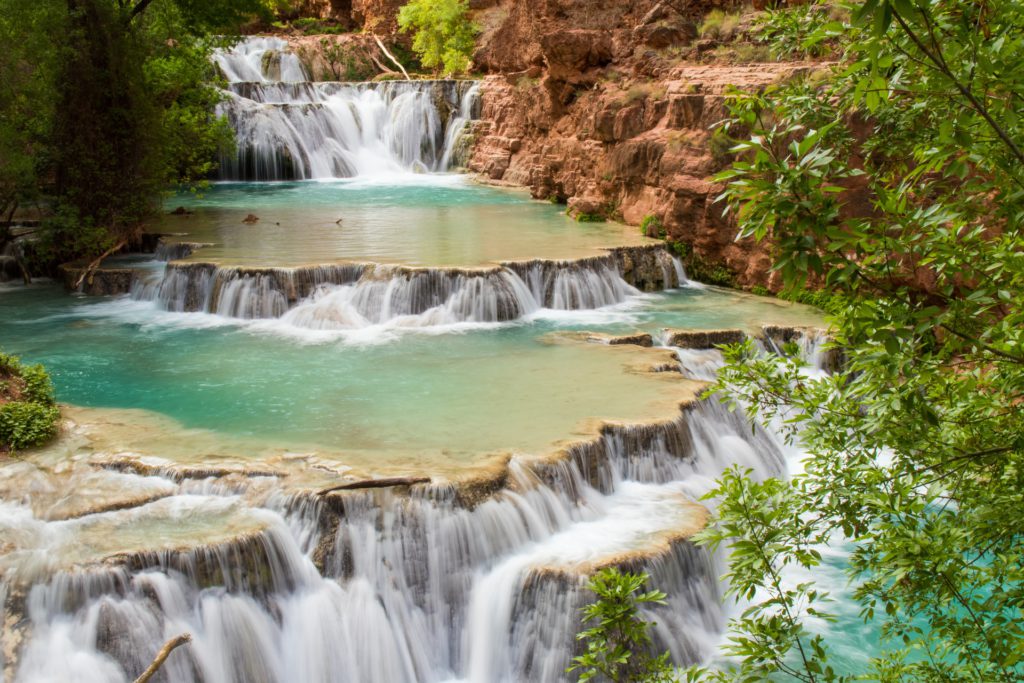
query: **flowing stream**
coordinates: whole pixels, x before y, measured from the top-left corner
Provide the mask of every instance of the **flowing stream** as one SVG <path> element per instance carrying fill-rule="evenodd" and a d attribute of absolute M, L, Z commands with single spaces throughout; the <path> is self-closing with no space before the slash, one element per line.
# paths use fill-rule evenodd
<path fill-rule="evenodd" d="M 134 272 L 130 293 L 99 298 L 69 297 L 50 284 L 0 286 L 0 344 L 51 369 L 67 421 L 57 443 L 0 463 L 0 587 L 3 680 L 121 683 L 138 677 L 167 638 L 189 632 L 193 641 L 172 653 L 154 682 L 502 682 L 567 680 L 588 576 L 605 565 L 647 571 L 668 602 L 648 609 L 657 642 L 681 666 L 713 657 L 724 626 L 721 560 L 688 540 L 709 517 L 700 499 L 723 468 L 739 463 L 761 477 L 783 475 L 795 456 L 774 436 L 699 394 L 721 361 L 707 341 L 723 334 L 773 337 L 762 325 L 813 326 L 821 321 L 812 309 L 692 284 L 672 252 L 619 226 L 577 226 L 554 208 L 436 174 L 457 163 L 460 133 L 477 108 L 476 86 L 468 82 L 345 84 L 308 82 L 303 66 L 281 40 L 255 37 L 216 57 L 230 87 L 224 108 L 238 135 L 238 155 L 224 162 L 223 177 L 238 180 L 354 178 L 313 183 L 223 184 L 167 221 L 158 254 L 124 260 Z M 805 342 L 807 359 L 822 363 L 813 332 L 790 330 Z M 706 340 L 696 349 L 674 348 L 695 331 Z"/>

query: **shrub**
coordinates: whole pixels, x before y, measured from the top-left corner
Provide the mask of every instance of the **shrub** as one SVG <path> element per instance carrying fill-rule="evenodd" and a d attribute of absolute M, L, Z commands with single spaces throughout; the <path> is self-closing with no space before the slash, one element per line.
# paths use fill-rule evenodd
<path fill-rule="evenodd" d="M 844 22 L 848 20 L 845 10 L 837 5 L 824 5 L 812 4 L 780 8 L 768 11 L 759 16 L 756 26 L 760 39 L 770 44 L 772 52 L 780 59 L 809 59 L 825 57 L 834 54 L 837 49 L 837 41 L 826 32 L 823 37 L 821 29 L 832 21 Z"/>
<path fill-rule="evenodd" d="M 665 237 L 665 229 L 661 220 L 658 216 L 651 214 L 647 214 L 642 220 L 640 224 L 641 232 L 644 236 L 663 238 Z"/>
<path fill-rule="evenodd" d="M 708 13 L 705 17 L 699 28 L 699 33 L 702 38 L 710 38 L 718 40 L 729 40 L 733 38 L 736 32 L 740 18 L 738 14 L 730 13 L 726 13 L 721 10 L 716 9 Z"/>
<path fill-rule="evenodd" d="M 733 161 L 735 157 L 733 150 L 735 142 L 723 128 L 716 128 L 712 133 L 709 142 L 709 150 L 714 160 L 719 164 L 724 165 Z"/>
<path fill-rule="evenodd" d="M 0 353 L 0 448 L 15 451 L 40 444 L 55 436 L 60 413 L 56 405 L 54 390 L 49 376 L 41 365 L 23 366 L 17 357 Z"/>
<path fill-rule="evenodd" d="M 773 61 L 771 49 L 766 45 L 751 43 L 735 43 L 729 46 L 718 46 L 713 53 L 715 61 L 735 64 L 764 63 Z"/>
<path fill-rule="evenodd" d="M 789 301 L 815 307 L 831 314 L 836 313 L 847 304 L 847 300 L 840 294 L 823 290 L 797 290 L 785 289 L 778 294 L 779 298 Z"/>
<path fill-rule="evenodd" d="M 649 98 L 656 101 L 664 99 L 667 93 L 666 87 L 660 86 L 656 86 L 649 83 L 635 85 L 628 89 L 622 100 L 623 104 L 628 105 L 645 100 Z"/>
<path fill-rule="evenodd" d="M 0 443 L 13 451 L 41 444 L 55 435 L 60 412 L 56 406 L 26 401 L 13 401 L 0 405 Z"/>
<path fill-rule="evenodd" d="M 579 677 L 580 682 L 596 679 L 640 683 L 654 683 L 674 680 L 668 653 L 651 655 L 652 643 L 649 630 L 653 623 L 645 620 L 639 612 L 640 606 L 646 604 L 664 604 L 665 593 L 658 591 L 640 592 L 649 578 L 647 574 L 624 573 L 614 567 L 601 570 L 589 580 L 588 588 L 596 594 L 597 600 L 583 608 L 584 619 L 594 624 L 577 635 L 577 639 L 585 641 L 586 647 L 584 654 L 573 658 L 573 664 L 566 672 L 581 670 Z"/>
<path fill-rule="evenodd" d="M 414 32 L 413 49 L 420 57 L 422 66 L 450 74 L 464 73 L 470 66 L 476 28 L 470 21 L 468 15 L 468 0 L 412 0 L 402 7 L 397 18 L 401 32 Z"/>
<path fill-rule="evenodd" d="M 675 242 L 670 245 L 682 261 L 688 277 L 693 280 L 707 284 L 735 288 L 736 284 L 735 274 L 722 262 L 708 262 L 694 254 L 690 245 L 682 242 Z"/>
<path fill-rule="evenodd" d="M 757 296 L 768 297 L 773 296 L 772 292 L 764 286 L 756 285 L 751 288 L 751 293 Z"/>
<path fill-rule="evenodd" d="M 55 405 L 54 389 L 49 375 L 43 367 L 39 364 L 30 366 L 21 366 L 21 377 L 24 382 L 23 396 L 28 401 L 48 406 Z"/>

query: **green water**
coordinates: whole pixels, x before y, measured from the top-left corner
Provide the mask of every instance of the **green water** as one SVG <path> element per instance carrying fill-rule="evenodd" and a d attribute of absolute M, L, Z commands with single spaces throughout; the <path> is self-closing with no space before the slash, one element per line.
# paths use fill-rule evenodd
<path fill-rule="evenodd" d="M 363 453 L 367 458 L 467 462 L 483 454 L 513 451 L 540 452 L 553 442 L 578 435 L 587 418 L 634 420 L 665 413 L 667 403 L 688 395 L 681 382 L 639 371 L 664 360 L 664 352 L 589 343 L 556 334 L 584 330 L 621 334 L 644 330 L 656 333 L 662 328 L 749 327 L 752 322 L 805 323 L 817 320 L 812 310 L 715 290 L 685 290 L 646 296 L 611 310 L 551 313 L 546 317 L 504 325 L 462 326 L 397 334 L 378 330 L 362 331 L 358 337 L 314 336 L 276 321 L 245 322 L 198 314 L 170 314 L 126 297 L 98 299 L 68 296 L 54 285 L 38 285 L 28 288 L 8 286 L 0 291 L 0 347 L 50 368 L 61 400 L 78 406 L 146 410 L 166 416 L 186 427 L 272 443 L 287 448 L 321 448 Z"/>
<path fill-rule="evenodd" d="M 602 254 L 605 247 L 653 242 L 641 236 L 638 228 L 614 223 L 578 223 L 564 215 L 564 207 L 531 200 L 525 192 L 474 185 L 459 176 L 426 176 L 418 182 L 414 176 L 403 185 L 373 183 L 361 180 L 288 183 L 218 183 L 200 197 L 181 195 L 165 202 L 169 210 L 182 205 L 195 213 L 186 216 L 166 215 L 151 230 L 175 234 L 179 240 L 212 244 L 193 255 L 194 259 L 249 266 L 286 266 L 343 261 L 366 261 L 424 266 L 479 266 L 507 260 L 566 259 Z M 260 217 L 257 223 L 242 222 L 250 213 Z"/>

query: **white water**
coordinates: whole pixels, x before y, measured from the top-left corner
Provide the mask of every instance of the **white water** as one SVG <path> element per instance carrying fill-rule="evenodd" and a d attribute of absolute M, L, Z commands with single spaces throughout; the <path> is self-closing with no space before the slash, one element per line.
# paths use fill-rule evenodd
<path fill-rule="evenodd" d="M 784 451 L 775 438 L 714 403 L 704 403 L 664 427 L 610 429 L 597 443 L 575 447 L 566 463 L 535 463 L 522 455 L 511 460 L 507 483 L 469 503 L 455 487 L 423 486 L 404 494 L 390 490 L 346 493 L 335 501 L 340 510 L 314 498 L 249 492 L 249 484 L 152 478 L 174 495 L 135 510 L 91 514 L 79 520 L 49 521 L 18 502 L 2 503 L 4 541 L 30 534 L 37 542 L 21 555 L 8 557 L 0 587 L 4 608 L 5 640 L 24 638 L 16 662 L 6 662 L 5 681 L 128 682 L 140 673 L 165 639 L 188 631 L 194 640 L 170 656 L 158 680 L 224 682 L 561 681 L 573 651 L 580 607 L 591 599 L 582 586 L 591 567 L 629 555 L 631 566 L 651 572 L 653 585 L 668 592 L 668 605 L 646 612 L 657 623 L 656 640 L 681 665 L 708 659 L 725 623 L 720 603 L 720 560 L 671 535 L 688 524 L 683 499 L 698 500 L 724 468 L 737 463 L 764 478 L 785 472 Z M 348 266 L 254 272 L 208 267 L 173 268 L 137 289 L 136 296 L 172 311 L 198 311 L 241 319 L 267 318 L 304 329 L 366 329 L 383 325 L 436 326 L 466 322 L 496 322 L 558 311 L 587 310 L 621 304 L 637 295 L 611 258 L 575 263 L 512 264 L 486 273 Z M 222 528 L 224 509 L 246 534 L 241 541 L 219 539 L 204 547 L 191 542 L 102 564 L 102 533 L 86 542 L 85 530 L 162 535 L 185 528 L 203 529 L 202 540 Z M 267 82 L 262 55 L 277 44 L 266 42 L 219 61 L 228 75 Z M 387 151 L 388 169 L 418 167 L 381 135 L 364 148 Z M 684 372 L 707 378 L 714 372 L 715 357 L 706 355 L 696 364 L 681 353 Z M 316 164 L 346 163 L 363 148 L 328 147 L 331 151 Z M 276 81 L 292 80 L 295 66 L 282 56 Z M 284 105 L 268 118 L 288 129 Z M 682 281 L 676 260 L 661 265 Z M 305 149 L 284 147 L 293 160 Z M 80 566 L 63 566 L 69 556 L 78 557 Z M 297 134 L 296 146 L 313 139 Z"/>
<path fill-rule="evenodd" d="M 418 486 L 405 494 L 389 489 L 345 493 L 331 506 L 316 498 L 283 495 L 243 496 L 248 484 L 147 478 L 148 483 L 176 489 L 172 496 L 134 510 L 95 514 L 65 522 L 45 521 L 17 502 L 4 503 L 5 535 L 29 534 L 37 538 L 32 563 L 14 561 L 13 567 L 40 577 L 22 594 L 9 559 L 1 588 L 8 620 L 26 640 L 9 681 L 130 682 L 166 639 L 187 631 L 194 641 L 170 657 L 163 674 L 168 681 L 466 681 L 470 683 L 564 680 L 579 624 L 579 610 L 589 599 L 584 587 L 587 568 L 614 560 L 651 573 L 651 585 L 668 592 L 668 604 L 648 610 L 644 616 L 655 621 L 656 647 L 669 649 L 677 665 L 704 661 L 714 654 L 726 619 L 720 603 L 722 560 L 674 537 L 675 530 L 690 526 L 685 500 L 700 500 L 724 468 L 737 464 L 762 477 L 783 475 L 794 454 L 770 432 L 751 429 L 745 418 L 711 400 L 685 411 L 675 423 L 661 426 L 612 428 L 596 442 L 571 447 L 566 461 L 549 463 L 513 457 L 506 484 L 467 505 L 458 486 Z M 83 539 L 82 530 L 113 528 L 163 509 L 176 510 L 175 525 L 212 526 L 259 530 L 252 541 L 215 541 L 211 546 L 133 555 L 127 562 L 60 570 L 42 557 L 66 558 L 68 539 Z M 681 370 L 689 376 L 708 377 L 722 361 L 718 351 L 678 350 Z M 806 353 L 813 359 L 818 342 L 807 342 Z"/>
<path fill-rule="evenodd" d="M 289 268 L 242 269 L 199 263 L 170 263 L 165 270 L 137 280 L 131 296 L 136 300 L 153 302 L 161 309 L 174 312 L 199 312 L 239 319 L 274 319 L 290 329 L 320 331 L 351 331 L 372 329 L 437 328 L 463 324 L 490 324 L 517 320 L 547 311 L 577 311 L 598 309 L 623 304 L 641 293 L 621 277 L 618 256 L 612 256 L 563 262 L 547 261 L 508 264 L 488 270 L 416 269 L 394 266 L 350 264 Z M 659 248 L 634 252 L 634 259 L 651 259 L 651 270 L 660 271 L 665 289 L 688 285 L 678 260 Z"/>
<path fill-rule="evenodd" d="M 721 628 L 716 559 L 686 543 L 651 543 L 686 522 L 677 502 L 702 493 L 720 469 L 737 460 L 766 476 L 780 472 L 781 455 L 767 434 L 752 435 L 742 420 L 713 404 L 700 407 L 666 428 L 623 429 L 590 446 L 578 448 L 571 462 L 535 466 L 513 459 L 509 485 L 471 508 L 459 503 L 456 490 L 430 486 L 403 496 L 388 490 L 346 494 L 336 531 L 321 521 L 333 515 L 313 501 L 272 496 L 250 513 L 265 526 L 256 543 L 231 544 L 145 556 L 130 566 L 65 572 L 32 586 L 22 602 L 28 642 L 20 658 L 16 681 L 126 681 L 138 674 L 166 638 L 188 631 L 195 641 L 168 660 L 168 681 L 442 681 L 454 679 L 476 682 L 564 680 L 582 605 L 588 600 L 578 567 L 633 551 L 652 553 L 638 562 L 669 595 L 669 604 L 648 613 L 658 622 L 657 639 L 682 664 L 707 658 Z M 16 505 L 17 525 L 53 526 Z M 178 506 L 175 500 L 197 500 L 190 482 L 174 497 L 150 505 Z M 320 573 L 313 564 L 314 549 L 327 536 L 329 548 Z M 218 569 L 225 574 L 214 586 L 206 586 Z"/>
<path fill-rule="evenodd" d="M 221 178 L 231 180 L 281 180 L 393 175 L 403 173 L 444 171 L 457 162 L 460 136 L 477 109 L 478 87 L 471 81 L 398 81 L 354 84 L 310 81 L 298 57 L 288 52 L 286 40 L 258 37 L 246 39 L 229 50 L 218 51 L 214 59 L 230 83 L 218 112 L 227 116 L 236 133 L 237 152 L 221 160 Z"/>

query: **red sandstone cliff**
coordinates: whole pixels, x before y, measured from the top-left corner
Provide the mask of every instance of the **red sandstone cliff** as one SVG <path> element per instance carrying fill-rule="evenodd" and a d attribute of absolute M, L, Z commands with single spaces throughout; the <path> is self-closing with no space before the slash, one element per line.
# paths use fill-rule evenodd
<path fill-rule="evenodd" d="M 571 214 L 599 215 L 638 225 L 647 215 L 658 218 L 668 238 L 684 244 L 702 270 L 740 285 L 769 284 L 770 257 L 765 246 L 735 241 L 736 226 L 722 215 L 723 206 L 714 200 L 722 189 L 710 179 L 729 162 L 728 143 L 712 134 L 712 127 L 725 116 L 724 95 L 730 86 L 754 90 L 814 67 L 810 64 L 790 63 L 729 64 L 722 61 L 740 61 L 715 40 L 697 38 L 699 21 L 712 6 L 721 7 L 729 2 L 676 3 L 685 13 L 658 1 L 511 0 L 478 13 L 485 30 L 474 60 L 478 68 L 489 73 L 483 85 L 483 120 L 477 125 L 470 169 L 496 182 L 528 186 L 534 196 L 566 203 Z M 737 26 L 731 39 L 744 39 L 750 15 Z"/>
<path fill-rule="evenodd" d="M 757 89 L 813 68 L 815 64 L 762 62 L 767 52 L 753 40 L 750 9 L 743 13 L 735 0 L 470 0 L 474 20 L 481 29 L 473 67 L 484 74 L 482 120 L 475 126 L 470 168 L 492 182 L 530 187 L 534 197 L 565 203 L 570 214 L 613 218 L 637 225 L 647 216 L 656 217 L 665 236 L 682 244 L 702 276 L 743 286 L 770 284 L 767 246 L 735 241 L 736 229 L 715 199 L 722 189 L 710 179 L 730 162 L 727 142 L 712 133 L 712 127 L 725 116 L 724 95 L 729 88 Z M 360 30 L 395 35 L 395 17 L 404 0 L 303 0 L 300 11 Z M 701 21 L 714 9 L 733 12 L 728 30 L 700 32 Z M 353 46 L 372 56 L 374 48 L 368 36 L 352 36 Z"/>

